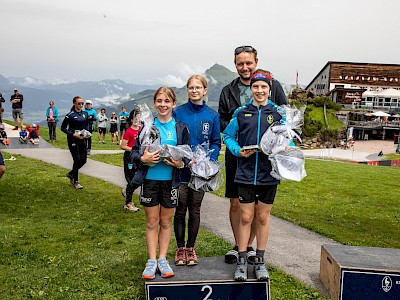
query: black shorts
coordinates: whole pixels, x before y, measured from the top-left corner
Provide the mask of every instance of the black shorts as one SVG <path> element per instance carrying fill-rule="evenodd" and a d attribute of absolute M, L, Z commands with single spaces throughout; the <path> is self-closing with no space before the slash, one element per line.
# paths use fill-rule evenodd
<path fill-rule="evenodd" d="M 118 129 L 117 124 L 111 124 L 110 127 L 110 133 L 114 133 L 118 131 Z"/>
<path fill-rule="evenodd" d="M 277 185 L 256 185 L 238 184 L 239 200 L 240 203 L 258 203 L 258 201 L 262 202 L 266 204 L 273 204 L 275 197 L 277 189 Z"/>
<path fill-rule="evenodd" d="M 155 206 L 160 205 L 166 208 L 175 208 L 178 204 L 178 199 L 179 193 L 177 188 L 172 188 L 172 180 L 167 181 L 151 180 L 145 179 L 141 187 L 140 202 L 143 206 L 147 207 L 151 207 Z"/>
<path fill-rule="evenodd" d="M 234 182 L 237 166 L 237 160 L 238 158 L 231 153 L 228 149 L 226 149 L 225 156 L 225 170 L 226 174 L 225 193 L 225 197 L 230 198 L 238 198 L 238 184 Z"/>
<path fill-rule="evenodd" d="M 0 165 L 5 165 L 4 162 L 4 161 L 1 151 L 0 153 Z"/>
<path fill-rule="evenodd" d="M 101 134 L 106 134 L 106 128 L 99 127 L 98 129 L 98 133 Z"/>
<path fill-rule="evenodd" d="M 126 125 L 128 124 L 124 123 L 121 123 L 120 126 L 120 131 L 121 135 L 125 130 L 126 132 L 127 126 Z"/>

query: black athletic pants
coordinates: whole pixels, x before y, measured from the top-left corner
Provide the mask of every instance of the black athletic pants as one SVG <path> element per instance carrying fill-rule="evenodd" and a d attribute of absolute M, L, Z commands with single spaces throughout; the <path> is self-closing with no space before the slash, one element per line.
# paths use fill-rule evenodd
<path fill-rule="evenodd" d="M 54 122 L 48 122 L 49 134 L 50 141 L 51 140 L 56 140 L 56 124 L 58 123 Z"/>
<path fill-rule="evenodd" d="M 124 166 L 124 172 L 125 178 L 127 182 L 126 191 L 126 204 L 132 202 L 132 198 L 134 191 L 130 184 L 136 172 L 136 170 L 135 165 L 130 162 L 130 152 L 125 150 L 123 158 Z"/>
<path fill-rule="evenodd" d="M 70 173 L 72 174 L 75 182 L 78 181 L 78 172 L 81 167 L 86 163 L 87 159 L 87 150 L 85 142 L 85 140 L 76 139 L 73 141 L 68 143 L 68 146 L 73 159 L 73 167 Z"/>
<path fill-rule="evenodd" d="M 179 194 L 178 205 L 176 208 L 174 220 L 174 230 L 178 248 L 185 246 L 185 230 L 186 224 L 185 220 L 186 216 L 186 212 L 189 211 L 188 224 L 188 239 L 186 245 L 187 248 L 191 248 L 194 247 L 200 225 L 200 210 L 202 201 L 205 193 L 202 191 L 196 191 L 190 188 L 186 185 L 179 186 Z"/>

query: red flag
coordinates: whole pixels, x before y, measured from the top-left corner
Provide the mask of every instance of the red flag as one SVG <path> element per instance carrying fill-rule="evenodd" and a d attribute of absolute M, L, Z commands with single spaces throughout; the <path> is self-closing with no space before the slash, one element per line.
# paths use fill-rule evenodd
<path fill-rule="evenodd" d="M 296 72 L 296 86 L 298 86 L 298 69 Z"/>

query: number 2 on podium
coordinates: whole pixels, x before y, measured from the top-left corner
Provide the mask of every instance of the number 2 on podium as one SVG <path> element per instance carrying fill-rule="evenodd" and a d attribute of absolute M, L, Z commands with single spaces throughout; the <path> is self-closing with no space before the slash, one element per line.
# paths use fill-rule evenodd
<path fill-rule="evenodd" d="M 212 294 L 212 290 L 211 286 L 207 285 L 204 286 L 203 286 L 201 290 L 202 292 L 206 290 L 207 289 L 208 289 L 208 293 L 207 294 L 203 299 L 204 300 L 214 300 L 208 297 Z"/>

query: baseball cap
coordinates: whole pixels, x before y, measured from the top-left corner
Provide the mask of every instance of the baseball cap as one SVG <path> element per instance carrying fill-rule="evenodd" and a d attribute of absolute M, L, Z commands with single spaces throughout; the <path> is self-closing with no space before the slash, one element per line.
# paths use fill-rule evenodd
<path fill-rule="evenodd" d="M 1 124 L 0 127 L 0 129 L 4 130 L 5 128 L 5 126 Z"/>
<path fill-rule="evenodd" d="M 32 126 L 32 128 L 36 128 L 37 126 L 37 124 L 33 123 Z"/>
<path fill-rule="evenodd" d="M 92 104 L 92 101 L 91 100 L 87 100 L 86 99 L 85 104 Z"/>
<path fill-rule="evenodd" d="M 17 91 L 18 91 L 18 88 L 15 88 L 12 90 Z"/>

